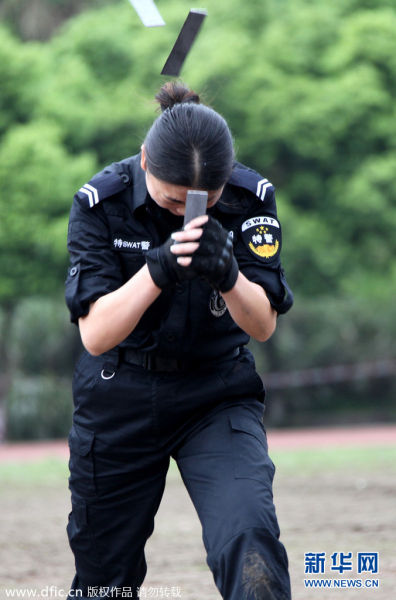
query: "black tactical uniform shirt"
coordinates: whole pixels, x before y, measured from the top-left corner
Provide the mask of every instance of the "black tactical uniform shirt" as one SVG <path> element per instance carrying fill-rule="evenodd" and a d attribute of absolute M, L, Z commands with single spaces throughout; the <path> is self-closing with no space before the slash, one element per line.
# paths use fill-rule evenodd
<path fill-rule="evenodd" d="M 173 231 L 181 228 L 183 219 L 158 206 L 150 197 L 147 191 L 144 172 L 140 166 L 140 154 L 107 167 L 79 190 L 74 199 L 69 222 L 68 241 L 71 263 L 66 283 L 66 299 L 73 322 L 78 323 L 78 318 L 88 313 L 90 304 L 102 296 L 119 288 L 145 264 L 145 251 L 163 243 Z M 177 358 L 202 358 L 206 360 L 224 355 L 247 343 L 250 338 L 232 319 L 221 296 L 202 277 L 162 290 L 159 297 L 147 310 L 134 330 L 120 346 Z M 237 162 L 232 174 L 218 203 L 207 211 L 233 234 L 234 252 L 240 270 L 249 280 L 259 284 L 264 288 L 273 307 L 282 314 L 292 306 L 293 298 L 280 263 L 281 229 L 277 218 L 274 188 L 270 182 Z"/>

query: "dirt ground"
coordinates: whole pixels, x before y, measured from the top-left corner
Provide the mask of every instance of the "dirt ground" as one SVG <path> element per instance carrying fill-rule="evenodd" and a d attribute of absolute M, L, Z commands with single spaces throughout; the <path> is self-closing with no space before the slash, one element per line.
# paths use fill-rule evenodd
<path fill-rule="evenodd" d="M 287 476 L 278 470 L 274 490 L 275 500 L 284 543 L 289 555 L 294 600 L 332 600 L 336 597 L 343 600 L 358 599 L 392 600 L 396 586 L 396 481 L 388 478 L 387 473 L 364 476 L 343 471 L 315 476 L 300 474 Z M 34 488 L 13 486 L 5 489 L 0 485 L 0 599 L 7 598 L 6 589 L 34 588 L 44 592 L 44 598 L 65 598 L 64 590 L 68 590 L 73 576 L 73 560 L 66 537 L 65 525 L 70 506 L 66 480 L 64 486 L 47 485 Z M 148 597 L 179 597 L 185 600 L 215 600 L 220 598 L 206 564 L 199 523 L 189 498 L 177 474 L 172 472 L 168 477 L 166 492 L 156 519 L 156 529 L 147 546 L 148 572 L 144 586 Z M 328 557 L 335 551 L 345 552 L 379 552 L 379 573 L 380 589 L 330 590 L 304 588 L 304 552 L 326 552 Z"/>

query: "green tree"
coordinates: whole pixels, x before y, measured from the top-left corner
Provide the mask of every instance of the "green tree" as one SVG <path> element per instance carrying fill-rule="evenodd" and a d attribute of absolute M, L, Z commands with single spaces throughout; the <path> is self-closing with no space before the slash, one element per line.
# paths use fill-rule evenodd
<path fill-rule="evenodd" d="M 0 25 L 0 79 L 1 83 L 0 106 L 0 137 L 14 122 L 26 122 L 30 116 L 37 97 L 37 88 L 39 80 L 43 72 L 43 66 L 40 57 L 40 50 L 35 44 L 24 45 L 10 34 L 4 27 Z"/>
<path fill-rule="evenodd" d="M 93 157 L 86 153 L 75 156 L 70 156 L 62 145 L 59 130 L 53 123 L 36 121 L 29 124 L 14 127 L 4 136 L 0 149 L 0 179 L 2 183 L 2 200 L 0 204 L 0 300 L 3 304 L 12 305 L 21 298 L 33 294 L 46 294 L 58 291 L 61 286 L 61 273 L 65 272 L 66 262 L 65 250 L 67 227 L 67 219 L 71 196 L 95 165 Z"/>

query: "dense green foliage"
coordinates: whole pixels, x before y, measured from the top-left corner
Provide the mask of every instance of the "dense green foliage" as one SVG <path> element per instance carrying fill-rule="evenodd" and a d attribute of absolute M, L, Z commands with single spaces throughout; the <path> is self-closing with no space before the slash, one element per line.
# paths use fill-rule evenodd
<path fill-rule="evenodd" d="M 396 169 L 396 9 L 393 0 L 336 0 L 327 4 L 305 0 L 207 0 L 209 16 L 183 70 L 184 79 L 229 120 L 235 138 L 238 157 L 270 178 L 277 188 L 278 208 L 284 231 L 283 262 L 296 296 L 296 308 L 282 321 L 282 331 L 264 347 L 262 361 L 267 368 L 279 370 L 395 356 L 393 295 L 396 291 L 396 187 L 393 180 Z M 73 192 L 105 164 L 137 152 L 156 111 L 151 99 L 164 79 L 159 74 L 190 6 L 181 0 L 157 2 L 168 26 L 156 29 L 144 28 L 127 0 L 68 2 L 56 0 L 19 1 L 26 12 L 34 3 L 52 15 L 53 35 L 46 42 L 18 40 L 34 37 L 12 2 L 2 0 L 0 10 L 10 23 L 0 28 L 0 273 L 0 303 L 8 309 L 29 295 L 58 294 L 62 289 L 67 259 L 65 245 L 68 212 Z M 94 9 L 84 11 L 57 27 L 62 18 L 91 5 Z M 50 36 L 38 31 L 36 38 L 44 39 Z"/>

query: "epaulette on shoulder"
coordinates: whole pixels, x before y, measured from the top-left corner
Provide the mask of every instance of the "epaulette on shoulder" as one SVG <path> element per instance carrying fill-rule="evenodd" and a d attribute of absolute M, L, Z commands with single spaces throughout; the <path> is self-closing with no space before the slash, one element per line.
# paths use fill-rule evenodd
<path fill-rule="evenodd" d="M 275 189 L 271 182 L 264 178 L 257 172 L 247 168 L 236 166 L 233 170 L 231 176 L 228 181 L 229 184 L 244 188 L 256 195 L 261 201 L 265 200 L 267 192 L 273 191 Z"/>
<path fill-rule="evenodd" d="M 103 200 L 125 189 L 128 185 L 129 181 L 124 177 L 113 171 L 104 171 L 92 179 L 78 190 L 77 195 L 82 202 L 86 203 L 87 207 L 93 207 Z"/>

